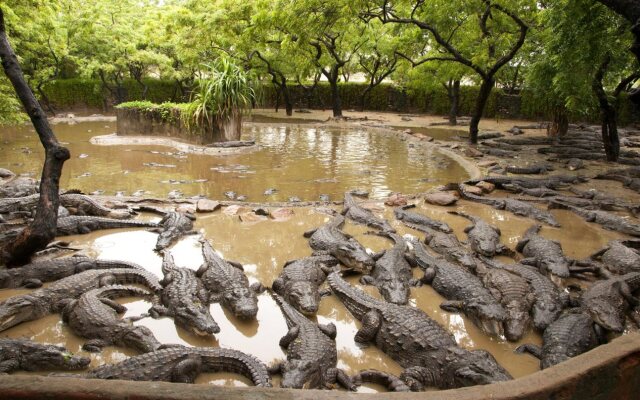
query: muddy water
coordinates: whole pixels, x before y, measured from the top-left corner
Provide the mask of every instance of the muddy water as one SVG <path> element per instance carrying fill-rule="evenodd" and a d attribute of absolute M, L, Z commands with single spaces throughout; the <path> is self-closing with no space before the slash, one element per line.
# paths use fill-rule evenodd
<path fill-rule="evenodd" d="M 467 178 L 467 173 L 458 163 L 433 148 L 407 145 L 396 136 L 370 132 L 356 128 L 345 130 L 320 129 L 312 127 L 245 125 L 244 139 L 254 138 L 261 148 L 255 152 L 239 155 L 213 156 L 183 154 L 172 148 L 153 146 L 99 146 L 88 143 L 91 136 L 115 133 L 115 123 L 95 123 L 59 124 L 53 127 L 60 141 L 67 142 L 73 156 L 65 165 L 61 182 L 63 188 L 75 188 L 90 193 L 99 189 L 110 195 L 120 192 L 127 195 L 146 190 L 144 195 L 166 197 L 172 192 L 185 197 L 201 195 L 214 199 L 224 198 L 224 192 L 231 191 L 247 196 L 250 201 L 283 201 L 293 196 L 306 200 L 317 200 L 321 194 L 327 194 L 338 200 L 346 190 L 360 187 L 370 189 L 372 197 L 382 198 L 392 192 L 417 193 L 437 185 Z M 4 156 L 1 166 L 19 173 L 29 173 L 39 176 L 43 156 L 43 152 L 35 134 L 29 126 L 0 128 L 0 151 Z M 264 192 L 270 188 L 277 188 L 277 194 L 265 196 Z"/>
<path fill-rule="evenodd" d="M 277 277 L 286 261 L 310 255 L 311 251 L 301 233 L 329 221 L 329 217 L 310 208 L 295 209 L 293 217 L 285 221 L 241 222 L 238 216 L 232 216 L 220 211 L 197 219 L 196 227 L 224 258 L 242 263 L 251 282 L 260 282 L 267 286 Z M 145 318 L 135 323 L 148 326 L 162 343 L 179 343 L 191 346 L 217 346 L 238 349 L 253 354 L 268 364 L 285 357 L 277 342 L 288 330 L 277 306 L 268 294 L 259 295 L 259 311 L 256 322 L 242 322 L 216 304 L 211 306 L 212 314 L 221 327 L 221 331 L 215 338 L 203 339 L 176 327 L 172 320 Z M 411 289 L 410 304 L 423 310 L 453 334 L 460 345 L 470 349 L 487 349 L 516 378 L 538 370 L 538 361 L 530 356 L 513 353 L 514 348 L 521 343 L 541 343 L 540 335 L 531 332 L 517 344 L 486 336 L 463 315 L 442 311 L 438 306 L 444 299 L 428 286 Z M 337 343 L 339 366 L 351 375 L 361 369 L 372 368 L 398 373 L 402 370 L 398 364 L 373 346 L 365 347 L 356 344 L 353 338 L 360 325 L 334 295 L 322 300 L 317 320 L 322 323 L 334 322 L 338 329 Z M 160 277 L 161 258 L 153 252 L 156 235 L 142 230 L 111 230 L 69 237 L 74 247 L 83 246 L 85 254 L 105 259 L 121 259 L 137 262 Z M 541 235 L 559 240 L 568 256 L 578 258 L 587 257 L 609 241 L 623 236 L 602 229 L 568 212 L 554 209 L 554 214 L 562 224 L 562 228 L 544 228 Z M 68 330 L 57 315 L 26 323 L 3 332 L 1 336 L 33 338 L 38 341 L 64 345 L 74 352 L 80 351 L 83 341 Z M 512 248 L 532 221 L 482 205 L 461 201 L 456 209 L 483 218 L 501 229 L 503 242 Z M 189 236 L 177 243 L 171 250 L 179 266 L 195 269 L 203 262 L 197 236 Z M 462 241 L 466 238 L 463 230 L 469 221 L 446 213 L 450 208 L 420 204 L 415 211 L 448 222 Z M 391 246 L 386 239 L 366 234 L 369 228 L 348 223 L 345 230 L 374 252 Z M 246 379 L 232 374 L 203 374 L 196 382 L 241 386 L 249 384 Z M 93 365 L 117 362 L 135 353 L 121 348 L 109 347 L 99 355 L 92 354 Z M 138 299 L 120 299 L 128 307 L 127 316 L 138 315 L 147 311 L 151 304 Z M 406 228 L 393 219 L 391 208 L 380 208 L 379 213 L 391 221 L 401 234 L 423 237 L 419 232 Z M 349 277 L 350 282 L 379 298 L 376 288 L 360 286 L 356 277 Z M 0 300 L 13 295 L 29 292 L 24 290 L 0 290 Z M 379 387 L 368 385 L 359 391 L 377 391 Z M 415 268 L 414 273 L 418 278 L 423 273 Z"/>

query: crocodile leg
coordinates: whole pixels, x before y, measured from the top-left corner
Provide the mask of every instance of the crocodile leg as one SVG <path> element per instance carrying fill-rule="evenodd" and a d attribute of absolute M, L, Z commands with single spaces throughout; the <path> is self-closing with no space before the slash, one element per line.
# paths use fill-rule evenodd
<path fill-rule="evenodd" d="M 163 305 L 157 304 L 155 305 L 149 309 L 149 313 L 152 318 L 160 318 L 161 316 L 165 316 L 169 314 L 169 309 Z"/>
<path fill-rule="evenodd" d="M 355 336 L 355 341 L 359 343 L 368 343 L 374 340 L 377 334 L 381 324 L 382 320 L 380 315 L 376 310 L 372 310 L 365 314 L 362 320 L 362 326 L 357 332 Z"/>
<path fill-rule="evenodd" d="M 620 293 L 629 304 L 635 307 L 639 306 L 640 305 L 640 301 L 636 298 L 633 295 L 629 286 L 624 282 L 617 282 L 618 289 Z"/>
<path fill-rule="evenodd" d="M 43 283 L 41 280 L 33 278 L 25 280 L 23 286 L 26 288 L 30 289 L 34 289 L 42 287 Z"/>
<path fill-rule="evenodd" d="M 287 348 L 291 342 L 295 340 L 299 333 L 299 327 L 297 326 L 293 326 L 295 327 L 290 328 L 286 335 L 281 338 L 279 342 L 279 345 L 284 348 Z"/>
<path fill-rule="evenodd" d="M 372 276 L 368 275 L 363 275 L 359 280 L 360 283 L 364 285 L 373 285 L 375 284 L 375 280 Z"/>
<path fill-rule="evenodd" d="M 5 360 L 1 362 L 0 363 L 0 374 L 6 374 L 14 370 L 18 369 L 20 366 L 20 362 L 14 359 L 9 359 L 11 360 Z"/>
<path fill-rule="evenodd" d="M 440 308 L 446 311 L 454 313 L 459 312 L 463 309 L 464 305 L 463 301 L 455 301 L 451 300 L 453 301 L 445 301 L 440 304 Z"/>
<path fill-rule="evenodd" d="M 437 378 L 430 370 L 425 367 L 414 366 L 406 369 L 400 374 L 400 379 L 406 383 L 412 391 L 422 391 L 425 387 L 429 387 L 436 386 Z"/>
<path fill-rule="evenodd" d="M 435 277 L 436 273 L 436 271 L 435 269 L 430 267 L 425 272 L 422 278 L 421 279 L 422 282 L 427 284 L 431 284 L 431 283 Z"/>
<path fill-rule="evenodd" d="M 317 228 L 310 230 L 303 233 L 303 236 L 306 238 L 310 238 L 317 230 Z"/>
<path fill-rule="evenodd" d="M 267 289 L 261 283 L 257 282 L 254 283 L 250 285 L 250 289 L 256 293 L 256 294 L 260 294 L 264 292 Z"/>
<path fill-rule="evenodd" d="M 319 291 L 320 298 L 330 296 L 332 293 L 330 289 L 326 288 Z"/>
<path fill-rule="evenodd" d="M 357 389 L 357 386 L 352 380 L 342 369 L 335 368 L 331 368 L 326 371 L 325 376 L 325 383 L 329 384 L 333 384 L 337 383 L 347 390 L 354 391 Z"/>
<path fill-rule="evenodd" d="M 177 383 L 193 383 L 200 372 L 202 367 L 202 361 L 200 356 L 196 355 L 189 355 L 187 358 L 181 361 L 173 368 L 171 381 Z"/>
<path fill-rule="evenodd" d="M 543 358 L 542 357 L 542 349 L 538 346 L 531 344 L 523 344 L 525 345 L 518 346 L 515 350 L 516 353 L 521 354 L 526 352 L 539 359 Z"/>
<path fill-rule="evenodd" d="M 276 375 L 280 374 L 282 370 L 283 362 L 279 361 L 274 364 L 267 367 L 267 370 L 270 375 Z"/>
<path fill-rule="evenodd" d="M 94 340 L 87 341 L 82 347 L 83 350 L 94 353 L 101 352 L 103 348 L 111 344 L 101 339 L 92 339 Z"/>
<path fill-rule="evenodd" d="M 327 324 L 318 324 L 318 328 L 326 335 L 330 338 L 330 339 L 335 340 L 337 334 L 337 330 L 335 324 L 331 323 Z"/>
<path fill-rule="evenodd" d="M 111 308 L 115 311 L 120 314 L 124 313 L 128 310 L 127 309 L 126 307 L 110 299 L 106 298 L 100 298 L 100 302 L 107 306 Z"/>

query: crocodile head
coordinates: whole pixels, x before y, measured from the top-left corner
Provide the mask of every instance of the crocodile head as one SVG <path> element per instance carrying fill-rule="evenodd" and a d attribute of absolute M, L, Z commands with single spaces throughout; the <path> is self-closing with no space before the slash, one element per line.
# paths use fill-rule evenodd
<path fill-rule="evenodd" d="M 500 304 L 496 303 L 486 304 L 482 302 L 473 302 L 465 302 L 465 313 L 488 335 L 500 336 L 504 335 L 503 322 L 506 318 L 504 309 Z"/>
<path fill-rule="evenodd" d="M 6 288 L 10 286 L 12 282 L 12 281 L 11 277 L 9 273 L 3 270 L 0 270 L 0 288 Z"/>
<path fill-rule="evenodd" d="M 448 376 L 453 382 L 453 387 L 464 387 L 488 384 L 501 381 L 506 381 L 512 379 L 511 375 L 500 365 L 490 353 L 484 350 L 476 350 L 470 351 L 459 348 L 448 348 L 449 352 L 455 353 L 454 360 L 445 367 Z"/>
<path fill-rule="evenodd" d="M 91 360 L 87 357 L 75 356 L 64 347 L 52 345 L 44 345 L 36 343 L 27 345 L 23 345 L 21 353 L 24 360 L 22 363 L 27 370 L 47 370 L 58 369 L 73 370 L 82 369 L 88 366 Z"/>
<path fill-rule="evenodd" d="M 357 272 L 368 274 L 372 270 L 375 265 L 375 261 L 373 259 L 360 244 L 353 239 L 351 239 L 346 243 L 344 243 L 337 247 L 335 257 L 341 261 L 345 266 Z"/>
<path fill-rule="evenodd" d="M 173 315 L 175 323 L 185 329 L 199 336 L 208 336 L 220 332 L 220 328 L 211 315 L 208 308 L 201 304 L 195 304 L 195 303 L 190 306 L 177 307 L 174 311 L 174 315 Z"/>
<path fill-rule="evenodd" d="M 530 323 L 530 319 L 529 315 L 528 310 L 525 310 L 513 308 L 507 308 L 507 318 L 504 324 L 504 334 L 508 341 L 514 342 L 520 340 L 524 334 Z"/>
<path fill-rule="evenodd" d="M 499 243 L 499 237 L 491 235 L 492 236 L 484 236 L 480 238 L 476 238 L 472 244 L 472 248 L 477 252 L 482 255 L 486 257 L 491 257 L 495 256 L 497 251 L 496 244 Z"/>
<path fill-rule="evenodd" d="M 3 331 L 21 323 L 26 321 L 30 321 L 48 313 L 46 305 L 37 298 L 29 295 L 20 295 L 8 299 L 0 305 L 0 331 Z"/>
<path fill-rule="evenodd" d="M 535 328 L 540 331 L 544 331 L 550 324 L 556 320 L 562 309 L 555 304 L 548 302 L 536 301 L 533 306 L 533 323 Z"/>
<path fill-rule="evenodd" d="M 127 331 L 123 338 L 123 340 L 128 347 L 132 347 L 144 353 L 151 352 L 157 350 L 160 345 L 156 338 L 151 331 L 151 330 L 144 326 L 134 326 L 127 330 Z"/>
<path fill-rule="evenodd" d="M 378 288 L 380 292 L 386 301 L 395 304 L 402 305 L 407 304 L 410 293 L 408 285 L 408 282 L 402 282 L 395 279 L 393 280 L 378 281 Z"/>
<path fill-rule="evenodd" d="M 156 251 L 160 251 L 170 246 L 174 237 L 175 233 L 171 228 L 160 233 L 157 239 L 156 245 L 155 248 Z"/>
<path fill-rule="evenodd" d="M 320 300 L 320 296 L 316 285 L 308 281 L 295 281 L 286 286 L 285 290 L 287 301 L 295 308 L 305 315 L 312 316 L 316 314 L 318 310 Z"/>
<path fill-rule="evenodd" d="M 251 319 L 256 317 L 258 310 L 258 303 L 256 293 L 248 288 L 242 287 L 237 287 L 224 293 L 222 301 L 224 305 L 231 309 L 231 310 L 235 316 L 241 319 Z"/>
<path fill-rule="evenodd" d="M 596 323 L 605 329 L 612 332 L 621 333 L 624 331 L 624 315 L 621 315 L 620 310 L 624 308 L 615 301 L 600 301 L 588 305 L 588 310 L 590 315 L 594 321 Z"/>
<path fill-rule="evenodd" d="M 299 389 L 303 388 L 305 384 L 309 382 L 310 386 L 314 387 L 313 382 L 319 381 L 321 372 L 320 369 L 320 360 L 314 361 L 310 360 L 302 361 L 304 360 L 293 359 L 284 363 L 281 370 L 282 374 L 281 387 L 286 388 L 294 388 Z"/>

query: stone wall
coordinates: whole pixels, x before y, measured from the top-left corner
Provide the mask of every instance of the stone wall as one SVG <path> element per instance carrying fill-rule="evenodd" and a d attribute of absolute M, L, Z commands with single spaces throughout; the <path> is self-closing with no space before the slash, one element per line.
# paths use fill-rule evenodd
<path fill-rule="evenodd" d="M 624 336 L 582 355 L 548 369 L 519 379 L 490 385 L 452 390 L 417 393 L 373 394 L 357 394 L 334 390 L 330 391 L 279 389 L 221 387 L 205 385 L 193 385 L 158 382 L 132 382 L 48 377 L 29 375 L 0 375 L 0 399 L 96 400 L 101 399 L 130 400 L 197 400 L 215 399 L 238 400 L 242 399 L 313 400 L 380 400 L 389 398 L 400 400 L 499 400 L 638 400 L 640 391 L 640 333 L 632 333 Z"/>

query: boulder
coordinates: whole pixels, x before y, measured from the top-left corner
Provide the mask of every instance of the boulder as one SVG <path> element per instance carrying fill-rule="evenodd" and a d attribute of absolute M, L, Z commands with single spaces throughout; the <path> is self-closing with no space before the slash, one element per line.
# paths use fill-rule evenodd
<path fill-rule="evenodd" d="M 392 193 L 385 202 L 385 205 L 394 207 L 403 206 L 407 205 L 408 204 L 406 196 L 405 196 L 400 193 Z"/>
<path fill-rule="evenodd" d="M 200 213 L 206 213 L 213 212 L 220 208 L 221 208 L 221 204 L 219 202 L 207 199 L 199 199 L 196 205 L 196 211 Z"/>
<path fill-rule="evenodd" d="M 485 193 L 484 192 L 482 188 L 476 186 L 464 185 L 464 190 L 474 195 L 481 196 Z"/>
<path fill-rule="evenodd" d="M 485 193 L 490 193 L 494 191 L 495 189 L 495 185 L 489 182 L 481 181 L 482 182 L 478 182 L 475 186 L 479 188 Z"/>
<path fill-rule="evenodd" d="M 424 196 L 425 201 L 430 204 L 445 206 L 453 205 L 458 201 L 458 197 L 451 192 L 435 192 L 433 193 L 429 193 Z"/>
<path fill-rule="evenodd" d="M 279 208 L 275 210 L 273 210 L 270 214 L 270 215 L 274 220 L 279 221 L 284 221 L 289 219 L 293 217 L 294 213 L 294 210 L 290 208 Z"/>

